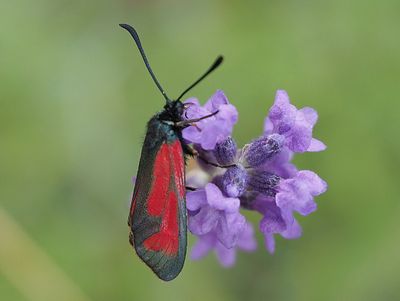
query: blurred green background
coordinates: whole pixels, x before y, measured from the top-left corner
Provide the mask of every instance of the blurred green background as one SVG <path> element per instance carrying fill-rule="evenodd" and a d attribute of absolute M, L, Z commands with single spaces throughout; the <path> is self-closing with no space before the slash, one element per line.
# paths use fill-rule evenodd
<path fill-rule="evenodd" d="M 225 0 L 183 1 L 115 1 L 17 0 L 0 3 L 0 300 L 235 300 L 400 300 L 400 295 L 399 158 L 400 102 L 398 98 L 400 71 L 400 2 L 396 0 L 372 1 L 355 0 L 317 1 L 231 1 Z M 329 183 L 329 191 L 317 199 L 319 210 L 306 218 L 299 218 L 304 229 L 303 238 L 293 241 L 277 240 L 277 252 L 272 257 L 265 251 L 260 234 L 258 251 L 254 254 L 240 253 L 235 267 L 227 270 L 219 266 L 213 255 L 198 263 L 188 260 L 181 275 L 174 282 L 162 283 L 141 263 L 128 244 L 127 216 L 132 185 L 131 178 L 136 172 L 146 122 L 164 103 L 152 82 L 130 37 L 117 25 L 123 21 L 136 26 L 155 72 L 171 97 L 176 96 L 204 71 L 218 54 L 225 54 L 224 66 L 189 94 L 204 101 L 220 87 L 241 113 L 234 135 L 241 145 L 261 133 L 263 120 L 278 88 L 286 89 L 297 107 L 312 106 L 319 112 L 320 119 L 314 133 L 329 146 L 326 152 L 298 156 L 295 160 L 300 168 L 314 170 Z M 249 218 L 256 224 L 258 216 L 249 214 Z"/>

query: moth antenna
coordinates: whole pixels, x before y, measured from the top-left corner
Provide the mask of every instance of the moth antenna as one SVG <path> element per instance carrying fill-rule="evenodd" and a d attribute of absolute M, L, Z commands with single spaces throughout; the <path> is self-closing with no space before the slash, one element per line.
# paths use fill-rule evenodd
<path fill-rule="evenodd" d="M 220 66 L 220 65 L 223 61 L 223 56 L 221 55 L 217 57 L 217 58 L 208 70 L 197 80 L 191 85 L 183 92 L 182 91 L 181 95 L 176 99 L 179 100 L 189 91 L 199 83 L 207 76 L 218 67 Z"/>
<path fill-rule="evenodd" d="M 131 26 L 127 24 L 120 24 L 118 25 L 128 31 L 134 40 L 142 57 L 146 67 L 150 74 L 154 82 L 164 97 L 167 103 L 171 101 L 162 87 L 158 81 L 151 68 L 145 53 L 138 35 L 135 29 Z"/>

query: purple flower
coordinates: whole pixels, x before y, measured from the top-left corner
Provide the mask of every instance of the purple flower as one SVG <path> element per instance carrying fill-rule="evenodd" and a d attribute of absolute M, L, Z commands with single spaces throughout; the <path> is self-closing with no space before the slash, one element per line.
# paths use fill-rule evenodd
<path fill-rule="evenodd" d="M 296 211 L 303 215 L 306 215 L 316 210 L 316 205 L 312 198 L 326 191 L 327 185 L 318 175 L 310 171 L 299 171 L 294 178 L 281 180 L 278 186 L 278 192 L 274 198 L 263 195 L 259 195 L 251 204 L 251 208 L 261 213 L 264 216 L 260 222 L 260 230 L 264 236 L 267 250 L 272 254 L 275 249 L 275 243 L 274 234 L 278 234 L 287 239 L 294 239 L 301 236 L 301 227 L 293 215 L 293 211 Z"/>
<path fill-rule="evenodd" d="M 317 196 L 325 192 L 327 188 L 327 184 L 318 175 L 311 171 L 305 170 L 297 173 L 295 177 L 283 180 L 279 183 L 279 191 L 276 195 L 276 203 L 279 208 L 283 209 L 288 209 L 296 211 L 303 215 L 307 215 L 316 210 L 316 204 L 314 201 L 314 196 Z"/>
<path fill-rule="evenodd" d="M 317 121 L 318 115 L 314 109 L 307 107 L 298 110 L 295 106 L 291 104 L 287 93 L 283 90 L 278 90 L 276 94 L 274 105 L 270 109 L 269 114 L 264 123 L 264 130 L 265 134 L 270 134 L 274 133 L 282 135 L 286 138 L 286 144 L 289 149 L 294 152 L 301 153 L 306 151 L 315 152 L 324 150 L 326 147 L 322 142 L 312 137 L 312 133 L 313 127 Z"/>
<path fill-rule="evenodd" d="M 218 113 L 213 116 L 204 119 L 196 123 L 196 126 L 190 126 L 184 129 L 182 132 L 183 137 L 190 143 L 198 144 L 205 150 L 210 150 L 214 149 L 217 143 L 225 140 L 232 134 L 233 126 L 237 121 L 238 117 L 238 113 L 235 107 L 229 103 L 229 102 L 223 91 L 218 90 L 207 102 L 202 108 L 197 99 L 193 98 L 188 99 L 184 103 L 189 105 L 184 115 L 184 119 L 191 119 L 200 118 L 209 115 L 218 111 Z"/>
<path fill-rule="evenodd" d="M 252 204 L 253 209 L 261 213 L 264 216 L 260 222 L 260 230 L 263 234 L 265 239 L 265 245 L 268 251 L 272 254 L 275 250 L 275 243 L 274 234 L 279 234 L 283 237 L 287 239 L 295 239 L 300 237 L 302 232 L 301 227 L 293 216 L 291 211 L 282 209 L 277 206 L 273 198 L 263 197 L 263 196 L 256 199 Z"/>
<path fill-rule="evenodd" d="M 236 244 L 239 235 L 243 229 L 245 222 L 244 216 L 239 213 L 240 201 L 238 198 L 233 198 L 225 197 L 217 186 L 212 183 L 208 183 L 204 189 L 197 189 L 196 191 L 188 192 L 186 198 L 187 208 L 189 211 L 188 227 L 191 232 L 196 235 L 204 235 L 212 232 L 223 245 L 228 248 L 232 248 Z"/>
<path fill-rule="evenodd" d="M 245 223 L 244 227 L 238 236 L 238 239 L 235 247 L 228 248 L 221 243 L 218 238 L 214 231 L 207 234 L 199 236 L 197 241 L 195 245 L 193 246 L 191 254 L 191 259 L 198 260 L 202 258 L 207 255 L 210 251 L 215 250 L 218 259 L 223 266 L 228 267 L 232 266 L 235 262 L 236 256 L 236 249 L 240 249 L 249 252 L 253 251 L 257 248 L 257 244 L 254 236 L 254 232 L 253 228 L 250 223 Z"/>

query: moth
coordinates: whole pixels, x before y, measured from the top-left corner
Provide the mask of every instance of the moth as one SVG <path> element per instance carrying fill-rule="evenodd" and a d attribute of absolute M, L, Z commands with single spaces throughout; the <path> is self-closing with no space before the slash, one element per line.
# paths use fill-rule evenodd
<path fill-rule="evenodd" d="M 153 271 L 159 278 L 165 281 L 169 281 L 177 277 L 184 265 L 187 245 L 187 219 L 185 199 L 186 188 L 185 183 L 185 160 L 188 155 L 195 155 L 194 151 L 185 141 L 182 136 L 183 129 L 203 119 L 208 118 L 218 113 L 217 111 L 197 119 L 185 120 L 183 115 L 187 106 L 180 101 L 182 97 L 222 63 L 223 57 L 219 56 L 208 70 L 197 80 L 191 85 L 174 101 L 169 98 L 153 73 L 136 30 L 132 26 L 125 24 L 119 25 L 129 32 L 137 46 L 146 67 L 155 84 L 160 91 L 166 101 L 163 110 L 153 116 L 148 122 L 132 198 L 128 220 L 130 230 L 129 241 L 134 248 L 137 254 Z"/>

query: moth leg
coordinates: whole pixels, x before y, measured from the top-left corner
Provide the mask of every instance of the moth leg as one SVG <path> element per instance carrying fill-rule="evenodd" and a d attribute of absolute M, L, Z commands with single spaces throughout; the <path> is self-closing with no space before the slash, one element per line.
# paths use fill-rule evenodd
<path fill-rule="evenodd" d="M 189 155 L 195 157 L 199 156 L 199 152 L 191 145 L 185 144 L 185 152 Z"/>
<path fill-rule="evenodd" d="M 191 145 L 184 144 L 184 149 L 185 153 L 194 157 L 196 157 L 200 160 L 209 165 L 220 168 L 227 168 L 232 167 L 237 165 L 235 164 L 225 165 L 221 165 L 210 161 L 200 155 L 198 151 Z"/>
<path fill-rule="evenodd" d="M 236 166 L 236 164 L 222 165 L 212 162 L 211 162 L 199 155 L 198 158 L 204 162 L 205 163 L 215 167 L 222 168 L 227 168 Z"/>

